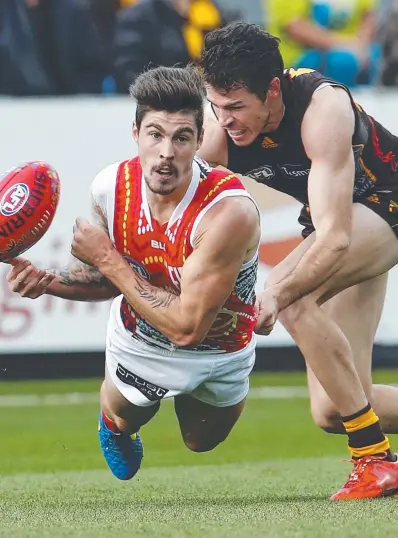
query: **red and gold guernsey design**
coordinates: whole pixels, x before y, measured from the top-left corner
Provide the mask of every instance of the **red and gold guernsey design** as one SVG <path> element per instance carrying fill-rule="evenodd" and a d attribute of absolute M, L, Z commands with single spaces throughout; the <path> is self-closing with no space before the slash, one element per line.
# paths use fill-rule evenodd
<path fill-rule="evenodd" d="M 193 250 L 191 242 L 200 220 L 207 210 L 223 197 L 240 195 L 250 196 L 238 178 L 231 173 L 214 169 L 201 159 L 195 158 L 193 165 L 193 177 L 186 194 L 175 210 L 168 223 L 160 225 L 151 216 L 146 196 L 146 188 L 138 156 L 132 160 L 121 163 L 118 170 L 115 192 L 114 227 L 114 239 L 116 248 L 127 260 L 133 269 L 154 285 L 176 294 L 180 293 L 181 270 L 185 261 Z M 255 324 L 255 288 L 258 264 L 258 254 L 253 259 L 243 265 L 238 277 L 234 290 L 224 305 L 205 339 L 199 346 L 188 348 L 193 351 L 234 352 L 244 348 L 251 341 Z M 133 310 L 124 297 L 121 304 L 121 318 L 126 329 L 131 333 L 132 337 L 153 346 L 164 349 L 177 348 L 168 338 L 142 318 Z"/>

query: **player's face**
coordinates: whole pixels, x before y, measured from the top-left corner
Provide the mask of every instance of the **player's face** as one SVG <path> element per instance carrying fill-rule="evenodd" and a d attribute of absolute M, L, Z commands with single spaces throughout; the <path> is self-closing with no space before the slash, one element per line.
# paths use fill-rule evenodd
<path fill-rule="evenodd" d="M 273 79 L 265 100 L 261 101 L 258 96 L 250 92 L 245 88 L 240 88 L 232 90 L 226 93 L 221 93 L 208 84 L 206 85 L 207 97 L 211 104 L 219 123 L 226 131 L 235 144 L 239 146 L 245 146 L 251 144 L 260 133 L 274 130 L 277 126 L 276 117 L 279 103 L 281 105 L 280 86 L 279 79 Z"/>
<path fill-rule="evenodd" d="M 161 111 L 150 111 L 145 114 L 139 130 L 134 125 L 133 136 L 137 142 L 140 161 L 148 188 L 155 194 L 164 195 L 169 195 L 190 181 L 192 174 L 192 164 L 196 151 L 200 148 L 201 136 L 198 141 L 198 132 L 194 113 L 188 112 L 169 113 Z"/>

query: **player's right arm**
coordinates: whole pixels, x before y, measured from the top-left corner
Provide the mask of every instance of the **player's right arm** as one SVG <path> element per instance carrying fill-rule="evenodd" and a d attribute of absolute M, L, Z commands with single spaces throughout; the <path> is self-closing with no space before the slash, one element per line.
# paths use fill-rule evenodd
<path fill-rule="evenodd" d="M 69 300 L 82 301 L 104 301 L 120 295 L 120 291 L 103 276 L 97 268 L 88 265 L 73 257 L 68 265 L 59 270 L 39 270 L 27 259 L 19 257 L 7 262 L 12 266 L 6 277 L 12 291 L 29 298 L 34 299 L 46 294 Z M 109 236 L 107 218 L 105 212 L 101 207 L 99 199 L 112 184 L 114 164 L 99 173 L 92 184 L 90 193 L 91 221 L 96 225 L 102 228 Z"/>
<path fill-rule="evenodd" d="M 120 293 L 98 270 L 75 259 L 69 265 L 58 271 L 44 270 L 38 270 L 29 260 L 19 257 L 7 262 L 12 266 L 6 277 L 12 291 L 16 292 L 23 297 L 34 299 L 46 294 L 66 299 L 80 301 L 104 301 L 116 296 Z"/>
<path fill-rule="evenodd" d="M 198 345 L 205 337 L 226 301 L 234 289 L 242 264 L 253 258 L 260 240 L 260 224 L 258 211 L 252 200 L 238 196 L 218 201 L 203 217 L 198 226 L 192 242 L 194 250 L 187 258 L 178 277 L 180 281 L 180 293 L 167 289 L 157 287 L 140 276 L 115 249 L 110 249 L 102 254 L 102 260 L 98 258 L 98 267 L 121 291 L 127 301 L 139 315 L 165 335 L 176 345 L 181 347 Z M 84 241 L 84 229 L 80 229 L 74 240 L 77 247 Z"/>
<path fill-rule="evenodd" d="M 211 166 L 215 167 L 219 166 L 227 168 L 228 162 L 227 132 L 220 126 L 215 117 L 210 105 L 205 107 L 204 120 L 204 134 L 202 143 L 197 153 L 198 156 L 208 162 Z"/>
<path fill-rule="evenodd" d="M 33 299 L 45 294 L 76 301 L 102 301 L 110 299 L 120 294 L 119 290 L 112 285 L 100 272 L 97 268 L 88 265 L 73 257 L 70 263 L 65 267 L 59 270 L 39 270 L 27 259 L 19 257 L 8 262 L 12 267 L 6 277 L 12 291 L 18 293 L 22 296 Z M 106 218 L 98 205 L 92 200 L 92 220 L 108 233 Z"/>

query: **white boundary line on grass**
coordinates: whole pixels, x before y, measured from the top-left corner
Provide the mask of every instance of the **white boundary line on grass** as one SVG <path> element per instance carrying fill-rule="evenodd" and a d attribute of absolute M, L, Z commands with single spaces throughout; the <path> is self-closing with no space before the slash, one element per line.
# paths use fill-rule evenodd
<path fill-rule="evenodd" d="M 26 407 L 49 406 L 60 406 L 79 405 L 91 403 L 99 403 L 99 393 L 80 393 L 75 393 L 57 394 L 35 395 L 34 394 L 6 395 L 0 396 L 0 407 Z M 306 387 L 302 386 L 265 386 L 252 388 L 249 393 L 249 399 L 308 399 L 308 391 Z"/>

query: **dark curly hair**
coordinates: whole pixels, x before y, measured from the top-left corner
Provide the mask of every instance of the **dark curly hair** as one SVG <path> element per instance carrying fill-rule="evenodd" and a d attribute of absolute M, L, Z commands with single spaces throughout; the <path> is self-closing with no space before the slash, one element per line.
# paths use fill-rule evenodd
<path fill-rule="evenodd" d="M 178 112 L 194 112 L 199 137 L 202 130 L 203 124 L 204 104 L 205 92 L 203 78 L 195 66 L 190 65 L 184 68 L 178 67 L 158 67 L 150 69 L 142 73 L 138 76 L 130 87 L 130 95 L 135 99 L 137 104 L 136 113 L 136 125 L 139 130 L 146 113 L 151 110 L 164 111 L 171 113 Z"/>
<path fill-rule="evenodd" d="M 255 94 L 262 100 L 264 100 L 272 78 L 282 76 L 284 67 L 283 60 L 279 48 L 280 39 L 268 33 L 259 25 L 242 22 L 236 22 L 211 32 L 206 35 L 200 63 L 203 74 L 206 82 L 219 91 L 225 92 L 242 87 Z"/>

